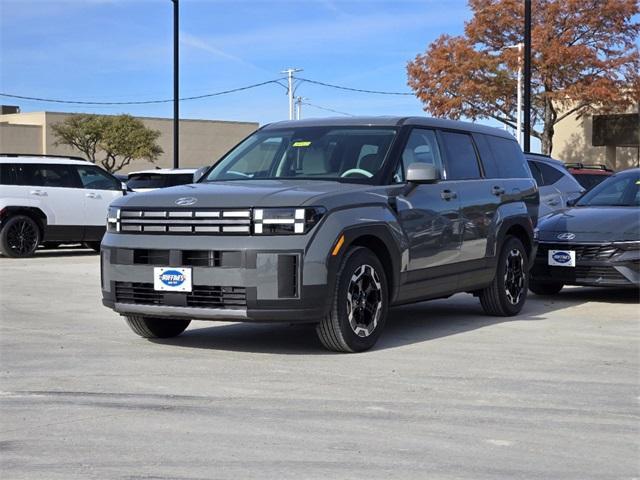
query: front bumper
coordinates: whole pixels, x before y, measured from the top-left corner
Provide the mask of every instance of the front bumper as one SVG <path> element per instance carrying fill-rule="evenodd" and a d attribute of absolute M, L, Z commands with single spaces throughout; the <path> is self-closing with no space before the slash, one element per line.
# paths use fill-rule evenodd
<path fill-rule="evenodd" d="M 121 314 L 205 320 L 240 321 L 318 322 L 328 311 L 328 290 L 327 279 L 325 262 L 310 262 L 307 258 L 307 235 L 273 238 L 237 237 L 190 237 L 178 236 L 108 235 L 103 240 L 101 256 L 101 269 L 103 304 Z M 154 291 L 153 267 L 191 267 L 193 288 L 189 293 Z"/>
<path fill-rule="evenodd" d="M 530 274 L 532 280 L 540 282 L 561 283 L 569 285 L 615 287 L 640 286 L 640 249 L 626 250 L 613 243 L 593 244 L 595 243 L 572 244 L 540 242 L 534 264 Z M 554 266 L 548 266 L 548 250 L 572 250 L 576 252 L 576 267 Z"/>

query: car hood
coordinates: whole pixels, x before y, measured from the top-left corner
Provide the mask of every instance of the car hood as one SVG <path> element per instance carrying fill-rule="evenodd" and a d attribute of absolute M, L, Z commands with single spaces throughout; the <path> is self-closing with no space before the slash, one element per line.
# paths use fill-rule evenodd
<path fill-rule="evenodd" d="M 158 207 L 179 208 L 175 203 L 179 198 L 188 197 L 197 200 L 189 207 L 196 208 L 234 208 L 267 207 L 284 207 L 320 205 L 323 197 L 329 195 L 333 197 L 337 195 L 364 191 L 372 187 L 367 185 L 344 183 L 329 181 L 267 180 L 234 180 L 220 182 L 202 183 L 165 188 L 127 196 L 113 203 L 114 206 L 132 208 Z"/>
<path fill-rule="evenodd" d="M 553 242 L 563 241 L 576 242 L 598 242 L 631 241 L 640 240 L 640 210 L 636 207 L 574 207 L 555 212 L 541 219 L 538 224 L 540 241 Z M 572 238 L 560 239 L 557 236 L 565 233 L 576 235 Z"/>

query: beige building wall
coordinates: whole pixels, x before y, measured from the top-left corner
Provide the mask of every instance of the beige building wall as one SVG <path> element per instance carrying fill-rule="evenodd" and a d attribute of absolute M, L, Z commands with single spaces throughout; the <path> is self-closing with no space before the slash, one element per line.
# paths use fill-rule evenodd
<path fill-rule="evenodd" d="M 34 154 L 42 154 L 42 127 L 37 125 L 17 125 L 5 123 L 0 123 L 0 152 L 5 153 Z"/>
<path fill-rule="evenodd" d="M 259 127 L 257 122 L 244 122 L 209 120 L 180 120 L 180 167 L 197 167 L 213 164 L 232 147 Z M 62 122 L 74 114 L 54 112 L 30 112 L 24 113 L 0 115 L 0 151 L 14 153 L 33 153 L 82 156 L 80 152 L 64 145 L 57 145 L 52 125 Z M 122 173 L 143 169 L 151 169 L 156 167 L 167 168 L 173 167 L 173 119 L 146 117 L 137 117 L 149 128 L 160 131 L 158 142 L 164 152 L 155 163 L 140 160 L 134 161 L 128 166 L 122 169 Z"/>
<path fill-rule="evenodd" d="M 640 166 L 640 152 L 638 147 L 620 147 L 592 146 L 592 128 L 593 124 L 591 115 L 586 115 L 579 119 L 576 115 L 571 115 L 556 124 L 554 137 L 552 156 L 565 162 L 580 162 L 586 164 L 603 164 L 617 171 Z M 637 108 L 628 112 L 628 113 L 637 112 Z"/>

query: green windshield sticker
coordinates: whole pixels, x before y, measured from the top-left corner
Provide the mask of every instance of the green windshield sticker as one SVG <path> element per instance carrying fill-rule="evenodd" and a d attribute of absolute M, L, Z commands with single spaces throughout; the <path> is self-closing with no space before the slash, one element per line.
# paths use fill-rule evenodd
<path fill-rule="evenodd" d="M 293 147 L 307 147 L 311 145 L 311 141 L 297 141 L 292 144 Z"/>
<path fill-rule="evenodd" d="M 636 183 L 636 185 L 640 185 L 640 180 L 637 180 Z"/>

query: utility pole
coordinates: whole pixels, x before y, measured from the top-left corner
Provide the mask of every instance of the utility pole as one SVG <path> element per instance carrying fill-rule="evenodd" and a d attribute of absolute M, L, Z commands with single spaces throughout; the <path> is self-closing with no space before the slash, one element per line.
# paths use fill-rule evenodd
<path fill-rule="evenodd" d="M 524 0 L 524 6 L 525 10 L 524 15 L 524 129 L 523 150 L 530 153 L 531 119 L 531 0 Z"/>
<path fill-rule="evenodd" d="M 287 74 L 288 84 L 289 113 L 289 120 L 294 120 L 294 93 L 293 82 L 294 78 L 292 74 L 303 71 L 303 69 L 293 68 L 289 68 L 280 72 Z"/>
<path fill-rule="evenodd" d="M 296 120 L 300 120 L 301 119 L 302 107 L 302 97 L 298 96 L 296 99 Z"/>
<path fill-rule="evenodd" d="M 173 94 L 174 98 L 173 127 L 173 168 L 179 168 L 179 0 L 172 0 L 173 4 L 173 84 L 174 90 Z"/>

